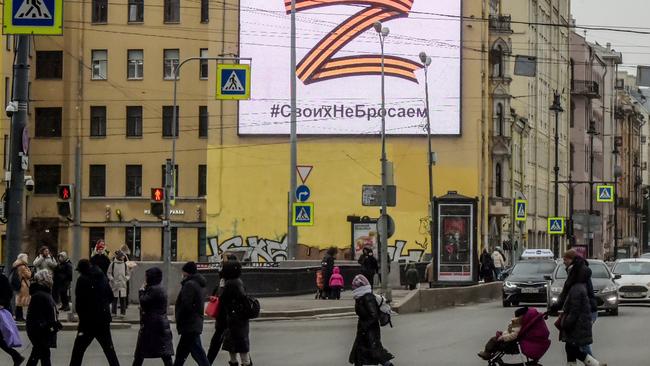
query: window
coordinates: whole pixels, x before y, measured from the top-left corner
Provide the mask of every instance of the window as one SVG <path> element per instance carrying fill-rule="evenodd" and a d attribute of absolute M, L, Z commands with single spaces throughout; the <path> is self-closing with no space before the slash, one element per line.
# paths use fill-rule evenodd
<path fill-rule="evenodd" d="M 172 227 L 170 228 L 171 240 L 171 244 L 170 248 L 171 256 L 171 261 L 177 261 L 177 227 Z M 161 229 L 161 260 L 164 260 L 163 256 L 164 250 L 164 229 L 165 228 Z"/>
<path fill-rule="evenodd" d="M 167 80 L 171 80 L 173 79 L 176 68 L 179 64 L 179 49 L 164 49 L 164 62 L 163 69 L 164 73 L 163 77 Z"/>
<path fill-rule="evenodd" d="M 108 4 L 108 0 L 92 0 L 92 23 L 107 23 Z"/>
<path fill-rule="evenodd" d="M 90 137 L 106 137 L 106 106 L 90 106 L 90 119 L 91 117 L 90 126 Z"/>
<path fill-rule="evenodd" d="M 35 108 L 35 137 L 42 138 L 61 137 L 62 115 L 62 108 Z"/>
<path fill-rule="evenodd" d="M 107 80 L 107 50 L 92 50 L 92 71 L 91 80 Z"/>
<path fill-rule="evenodd" d="M 35 183 L 34 194 L 57 194 L 58 189 L 58 185 L 61 184 L 61 165 L 34 165 L 34 179 Z"/>
<path fill-rule="evenodd" d="M 128 0 L 128 22 L 144 22 L 144 0 Z"/>
<path fill-rule="evenodd" d="M 142 115 L 143 111 L 141 106 L 126 106 L 127 122 L 127 126 L 126 137 L 142 137 L 143 126 Z"/>
<path fill-rule="evenodd" d="M 98 241 L 102 240 L 103 242 L 105 235 L 105 228 L 103 227 L 90 227 L 89 230 L 89 253 L 92 254 L 95 246 L 96 245 Z"/>
<path fill-rule="evenodd" d="M 163 106 L 163 129 L 162 133 L 163 137 L 174 137 L 174 131 L 172 131 L 173 106 Z M 179 127 L 179 106 L 176 106 L 176 112 L 175 131 L 176 137 L 178 137 Z"/>
<path fill-rule="evenodd" d="M 135 261 L 141 261 L 141 227 L 133 227 L 129 227 L 125 228 L 125 243 L 129 249 L 131 253 L 129 256 L 129 259 Z"/>
<path fill-rule="evenodd" d="M 500 103 L 497 104 L 496 113 L 496 132 L 498 136 L 503 136 L 504 134 L 504 118 L 503 105 Z"/>
<path fill-rule="evenodd" d="M 207 192 L 207 165 L 202 164 L 198 166 L 198 194 L 196 194 L 200 197 L 206 196 Z"/>
<path fill-rule="evenodd" d="M 180 0 L 164 0 L 164 23 L 175 23 L 180 22 Z"/>
<path fill-rule="evenodd" d="M 127 63 L 127 79 L 132 80 L 139 80 L 143 79 L 143 50 L 128 50 Z"/>
<path fill-rule="evenodd" d="M 197 244 L 198 258 L 200 262 L 206 262 L 208 261 L 207 254 L 207 246 L 206 229 L 204 228 L 198 228 L 197 231 Z"/>
<path fill-rule="evenodd" d="M 571 142 L 570 147 L 570 171 L 574 171 L 574 162 L 575 148 L 573 144 Z"/>
<path fill-rule="evenodd" d="M 62 79 L 63 61 L 63 55 L 62 51 L 36 51 L 36 73 L 35 75 L 36 79 Z"/>
<path fill-rule="evenodd" d="M 495 196 L 498 197 L 503 197 L 502 186 L 502 173 L 501 164 L 497 163 L 495 169 Z"/>
<path fill-rule="evenodd" d="M 126 165 L 126 180 L 125 195 L 128 197 L 138 197 L 142 195 L 142 165 Z"/>
<path fill-rule="evenodd" d="M 206 79 L 208 78 L 209 68 L 209 60 L 200 60 L 200 79 Z M 203 57 L 208 57 L 208 49 L 204 48 L 200 49 L 200 57 L 205 58 Z"/>
<path fill-rule="evenodd" d="M 175 165 L 174 178 L 175 176 L 174 182 L 175 186 L 174 192 L 174 196 L 178 196 L 179 188 L 179 170 L 178 165 Z M 165 187 L 165 165 L 162 165 L 161 170 L 162 173 L 161 178 L 161 186 Z"/>
<path fill-rule="evenodd" d="M 209 115 L 208 114 L 208 110 L 207 106 L 199 106 L 199 138 L 207 138 L 208 136 L 208 126 L 209 124 L 208 119 Z"/>
<path fill-rule="evenodd" d="M 209 21 L 209 1 L 207 0 L 201 0 L 201 23 L 208 23 Z"/>
<path fill-rule="evenodd" d="M 89 196 L 94 197 L 102 197 L 106 196 L 106 165 L 89 165 Z"/>
<path fill-rule="evenodd" d="M 491 51 L 492 77 L 504 77 L 503 52 L 503 47 L 498 43 Z"/>

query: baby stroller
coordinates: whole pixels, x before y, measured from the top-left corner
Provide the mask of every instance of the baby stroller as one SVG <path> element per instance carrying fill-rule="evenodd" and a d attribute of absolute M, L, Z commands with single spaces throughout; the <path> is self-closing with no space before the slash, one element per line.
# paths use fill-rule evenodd
<path fill-rule="evenodd" d="M 529 308 L 522 320 L 522 325 L 516 341 L 511 343 L 510 346 L 503 350 L 495 352 L 493 356 L 488 362 L 488 366 L 542 366 L 538 362 L 549 349 L 551 343 L 549 330 L 545 322 L 545 314 L 539 312 L 534 308 Z M 520 355 L 522 362 L 513 364 L 504 362 L 502 358 L 506 355 Z"/>
<path fill-rule="evenodd" d="M 316 273 L 316 283 L 317 291 L 315 297 L 315 299 L 325 299 L 327 298 L 324 290 L 324 284 L 323 271 L 321 270 L 317 270 Z"/>

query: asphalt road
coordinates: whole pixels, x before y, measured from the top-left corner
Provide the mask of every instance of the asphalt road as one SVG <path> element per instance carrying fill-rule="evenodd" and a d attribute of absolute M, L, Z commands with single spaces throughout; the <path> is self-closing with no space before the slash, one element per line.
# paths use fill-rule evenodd
<path fill-rule="evenodd" d="M 395 364 L 399 366 L 431 365 L 460 366 L 487 365 L 475 356 L 495 330 L 504 328 L 512 316 L 513 308 L 503 309 L 499 302 L 441 310 L 429 313 L 396 316 L 394 320 L 395 328 L 382 328 L 384 345 L 396 355 Z M 356 318 L 325 320 L 304 320 L 252 323 L 252 356 L 256 366 L 347 365 L 347 357 L 353 340 L 356 324 Z M 626 306 L 621 308 L 619 317 L 602 315 L 594 327 L 595 341 L 593 348 L 596 356 L 614 366 L 637 366 L 650 364 L 650 307 L 636 306 Z M 115 330 L 113 336 L 117 351 L 122 365 L 131 365 L 137 329 Z M 62 332 L 59 338 L 59 348 L 53 351 L 53 365 L 68 365 L 75 332 Z M 541 362 L 547 366 L 564 365 L 564 344 L 557 341 L 557 333 L 552 325 L 553 317 L 547 322 L 552 331 L 552 347 Z M 99 346 L 95 343 L 87 351 L 84 365 L 100 366 L 107 365 Z M 215 365 L 227 365 L 227 355 L 221 353 Z M 203 339 L 206 348 L 213 329 L 208 329 Z M 9 360 L 4 353 L 0 353 L 0 365 L 8 364 Z M 145 365 L 158 365 L 162 362 L 149 360 Z M 26 346 L 21 352 L 28 354 L 32 347 Z M 185 365 L 196 365 L 191 359 Z"/>

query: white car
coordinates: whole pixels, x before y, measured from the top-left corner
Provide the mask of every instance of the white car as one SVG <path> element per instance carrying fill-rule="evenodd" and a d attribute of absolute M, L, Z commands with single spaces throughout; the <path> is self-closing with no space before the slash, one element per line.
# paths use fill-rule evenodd
<path fill-rule="evenodd" d="M 621 259 L 616 262 L 612 270 L 613 274 L 621 275 L 621 278 L 615 281 L 618 286 L 619 302 L 650 302 L 650 259 L 639 258 L 637 259 Z"/>

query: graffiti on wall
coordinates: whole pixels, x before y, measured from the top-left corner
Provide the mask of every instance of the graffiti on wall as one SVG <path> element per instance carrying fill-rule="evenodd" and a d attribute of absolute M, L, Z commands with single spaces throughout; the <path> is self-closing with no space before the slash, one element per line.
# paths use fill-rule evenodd
<path fill-rule="evenodd" d="M 403 240 L 396 240 L 394 245 L 388 245 L 388 254 L 391 261 L 396 261 L 415 262 L 422 261 L 428 247 L 428 243 L 426 240 L 422 243 L 415 241 L 418 248 L 404 250 L 405 246 L 406 248 L 407 241 Z"/>
<path fill-rule="evenodd" d="M 250 236 L 245 239 L 241 236 L 235 236 L 220 242 L 218 237 L 211 237 L 208 241 L 212 254 L 207 258 L 211 262 L 218 262 L 222 253 L 227 252 L 244 252 L 244 260 L 255 262 L 265 262 L 269 263 L 283 261 L 287 259 L 287 247 L 288 243 L 285 235 L 279 240 L 265 238 L 261 238 L 257 236 Z"/>

